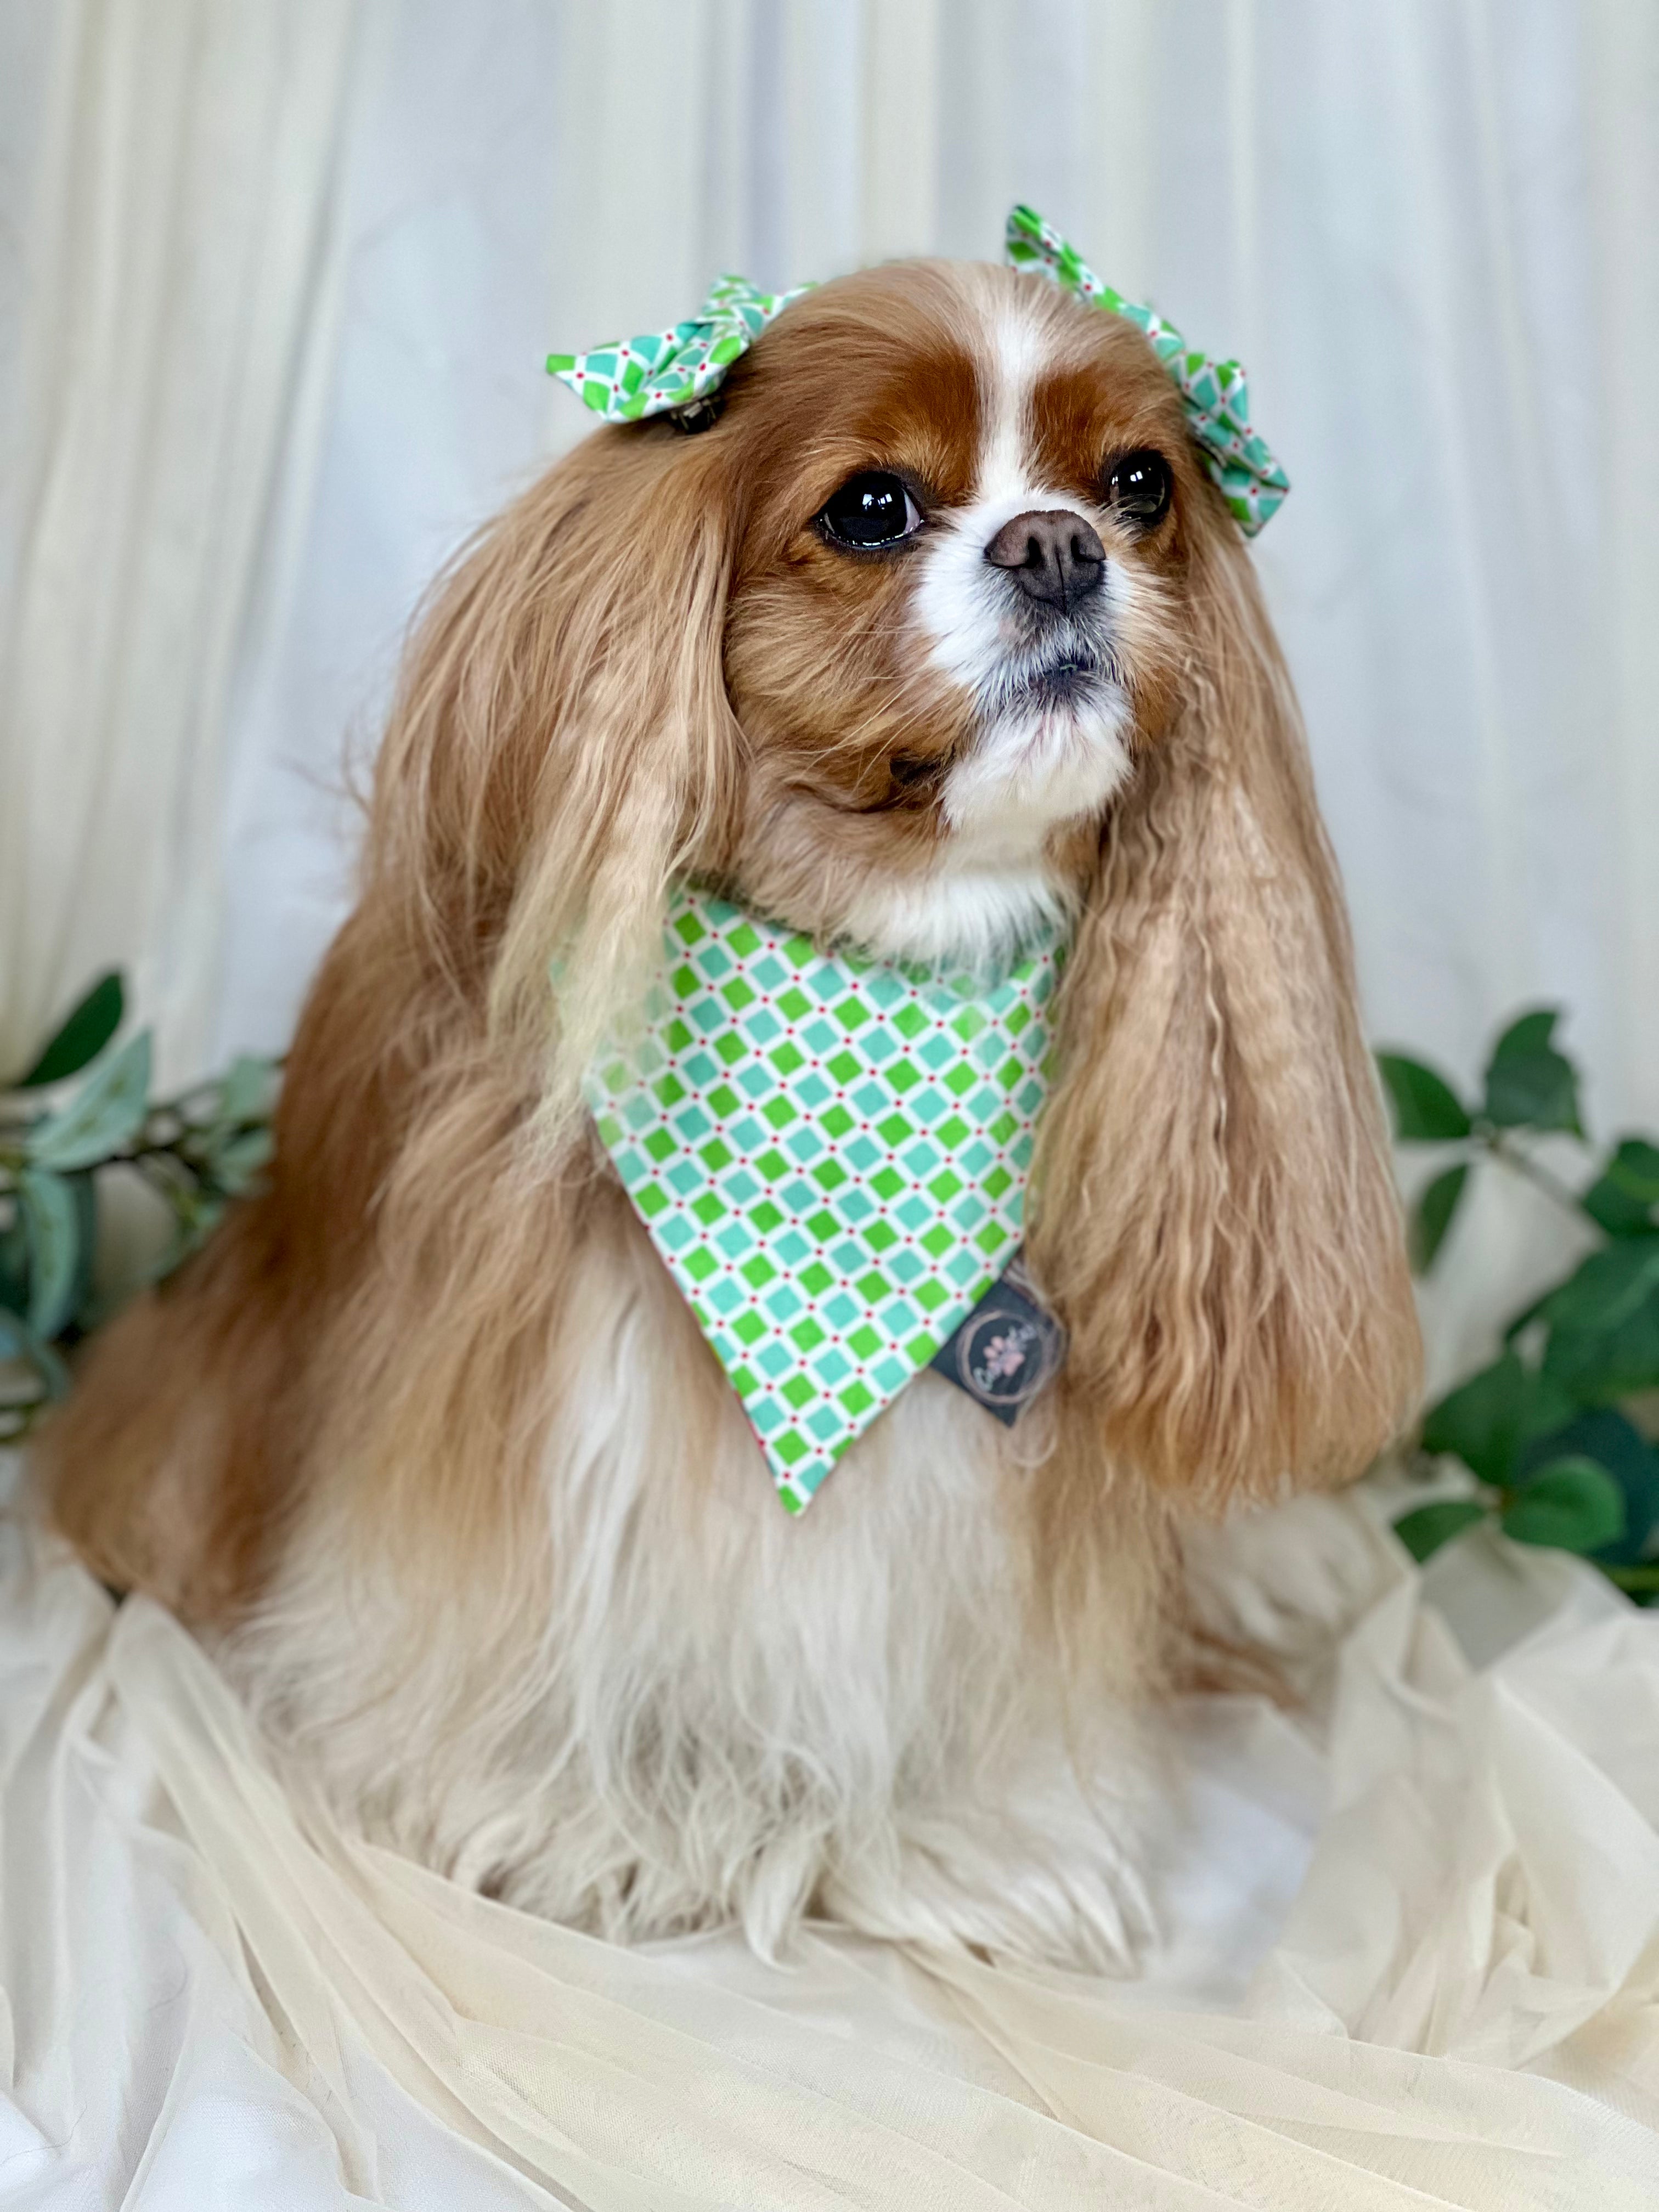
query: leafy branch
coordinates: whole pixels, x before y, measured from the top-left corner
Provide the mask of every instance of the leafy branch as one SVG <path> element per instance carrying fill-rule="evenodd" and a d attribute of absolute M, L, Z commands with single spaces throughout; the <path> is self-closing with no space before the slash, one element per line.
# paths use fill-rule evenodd
<path fill-rule="evenodd" d="M 1427 1410 L 1420 1437 L 1424 1455 L 1458 1459 L 1480 1486 L 1473 1497 L 1436 1500 L 1401 1516 L 1395 1531 L 1419 1560 L 1474 1526 L 1494 1522 L 1514 1540 L 1565 1549 L 1590 1558 L 1620 1587 L 1644 1601 L 1659 1595 L 1659 1458 L 1642 1426 L 1642 1396 L 1659 1384 L 1659 1146 L 1644 1135 L 1628 1135 L 1598 1157 L 1582 1127 L 1577 1070 L 1554 1042 L 1555 1011 L 1538 1008 L 1511 1021 L 1492 1048 L 1479 1103 L 1467 1104 L 1442 1075 L 1419 1060 L 1389 1052 L 1377 1054 L 1400 1142 L 1456 1146 L 1459 1157 L 1431 1178 L 1411 1211 L 1413 1265 L 1426 1273 L 1441 1253 L 1477 1166 L 1489 1161 L 1522 1176 L 1599 1237 L 1598 1247 L 1560 1281 L 1509 1320 L 1502 1356 Z M 1538 1157 L 1539 1140 L 1565 1137 L 1583 1146 L 1595 1164 L 1577 1188 Z"/>
<path fill-rule="evenodd" d="M 100 1217 L 100 1179 L 115 1169 L 135 1175 L 163 1200 L 171 1218 L 171 1236 L 146 1273 L 159 1280 L 197 1248 L 216 1225 L 228 1201 L 253 1189 L 271 1152 L 270 1121 L 278 1077 L 275 1063 L 249 1056 L 236 1060 L 224 1075 L 162 1102 L 150 1099 L 151 1039 L 147 1030 L 108 1052 L 125 1015 L 125 994 L 120 975 L 103 976 L 78 1004 L 26 1073 L 0 1095 L 0 1442 L 23 1434 L 45 1405 L 64 1395 L 70 1378 L 63 1354 L 105 1317 L 94 1281 Z M 53 1089 L 91 1069 L 74 1094 L 51 1107 L 36 1107 L 31 1095 Z"/>

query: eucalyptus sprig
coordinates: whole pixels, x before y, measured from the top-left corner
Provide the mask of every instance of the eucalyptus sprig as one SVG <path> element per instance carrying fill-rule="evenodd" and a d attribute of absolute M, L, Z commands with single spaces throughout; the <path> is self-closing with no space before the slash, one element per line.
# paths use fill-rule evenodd
<path fill-rule="evenodd" d="M 1477 1480 L 1474 1495 L 1425 1504 L 1395 1522 L 1396 1533 L 1420 1560 L 1472 1526 L 1495 1521 L 1511 1539 L 1587 1555 L 1620 1587 L 1645 1602 L 1659 1593 L 1659 1456 L 1650 1440 L 1644 1395 L 1659 1386 L 1659 1146 L 1645 1134 L 1628 1134 L 1603 1153 L 1591 1145 L 1582 1125 L 1577 1069 L 1554 1042 L 1557 1012 L 1535 1008 L 1510 1023 L 1492 1049 L 1479 1102 L 1468 1104 L 1440 1073 L 1395 1052 L 1377 1054 L 1400 1142 L 1455 1147 L 1455 1158 L 1431 1179 L 1411 1211 L 1413 1261 L 1421 1273 L 1433 1267 L 1476 1170 L 1484 1162 L 1522 1176 L 1599 1238 L 1596 1248 L 1564 1278 L 1509 1320 L 1502 1356 L 1428 1409 L 1420 1431 L 1423 1455 L 1456 1458 Z M 1580 1146 L 1589 1165 L 1576 1185 L 1540 1156 L 1542 1142 L 1564 1139 Z"/>
<path fill-rule="evenodd" d="M 150 1099 L 151 1036 L 144 1030 L 110 1051 L 125 1012 L 125 992 L 120 975 L 111 972 L 84 996 L 23 1075 L 0 1089 L 0 1439 L 15 1439 L 69 1384 L 64 1352 L 104 1317 L 94 1279 L 100 1217 L 100 1179 L 113 1169 L 136 1175 L 166 1202 L 172 1234 L 148 1270 L 149 1279 L 159 1279 L 196 1249 L 216 1224 L 228 1201 L 252 1189 L 270 1153 L 270 1121 L 277 1083 L 276 1064 L 251 1055 L 236 1060 L 224 1075 L 167 1100 Z M 70 1096 L 38 1108 L 30 1095 L 53 1090 L 91 1069 Z"/>

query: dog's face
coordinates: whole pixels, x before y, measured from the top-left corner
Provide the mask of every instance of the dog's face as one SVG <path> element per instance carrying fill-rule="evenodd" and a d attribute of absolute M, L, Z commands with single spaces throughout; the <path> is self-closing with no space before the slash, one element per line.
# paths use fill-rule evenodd
<path fill-rule="evenodd" d="M 1133 327 L 1013 271 L 937 266 L 877 270 L 829 286 L 792 307 L 730 377 L 718 422 L 695 440 L 702 478 L 731 502 L 732 556 L 722 662 L 742 753 L 725 872 L 740 897 L 797 924 L 886 953 L 934 957 L 988 952 L 1077 895 L 1106 805 L 1169 720 L 1188 656 L 1186 593 L 1195 532 L 1231 528 L 1196 462 L 1171 382 Z"/>

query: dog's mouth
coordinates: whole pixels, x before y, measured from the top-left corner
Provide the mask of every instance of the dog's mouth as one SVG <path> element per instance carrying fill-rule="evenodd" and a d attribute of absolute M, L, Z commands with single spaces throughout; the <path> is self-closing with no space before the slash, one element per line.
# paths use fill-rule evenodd
<path fill-rule="evenodd" d="M 1121 669 L 1109 647 L 1073 646 L 1043 655 L 1031 653 L 1010 657 L 989 688 L 983 706 L 995 717 L 1023 712 L 1076 711 L 1103 705 L 1124 690 Z"/>
<path fill-rule="evenodd" d="M 1066 659 L 1028 678 L 1021 690 L 1024 702 L 1041 707 L 1059 707 L 1076 703 L 1082 694 L 1095 689 L 1100 673 L 1095 664 L 1082 660 Z"/>

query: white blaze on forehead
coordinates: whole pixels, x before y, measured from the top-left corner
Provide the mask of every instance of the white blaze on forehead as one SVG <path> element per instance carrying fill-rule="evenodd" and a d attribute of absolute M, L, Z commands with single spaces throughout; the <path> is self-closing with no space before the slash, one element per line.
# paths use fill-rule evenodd
<path fill-rule="evenodd" d="M 981 370 L 987 389 L 975 489 L 975 503 L 983 507 L 1006 498 L 1026 500 L 1037 485 L 1036 458 L 1031 449 L 1032 399 L 1036 380 L 1049 349 L 1026 301 L 1015 302 L 1000 296 L 988 312 Z"/>
<path fill-rule="evenodd" d="M 941 856 L 942 869 L 1000 867 L 1041 871 L 1043 841 L 1055 823 L 1100 808 L 1128 773 L 1129 699 L 1115 684 L 1103 680 L 1073 704 L 1036 704 L 1008 693 L 1012 676 L 1034 651 L 1010 577 L 986 560 L 986 546 L 1005 524 L 1024 512 L 1066 505 L 1089 517 L 1087 505 L 1046 476 L 1036 447 L 1033 402 L 1036 387 L 1051 357 L 1053 331 L 1040 290 L 1023 285 L 977 298 L 975 347 L 983 398 L 973 499 L 935 524 L 921 554 L 913 612 L 933 664 L 973 695 L 981 711 L 978 732 L 946 779 L 941 805 L 951 831 Z M 1118 649 L 1135 584 L 1121 562 L 1109 556 L 1094 623 Z"/>
<path fill-rule="evenodd" d="M 1054 504 L 1059 494 L 1042 480 L 1032 435 L 1032 396 L 1048 349 L 1032 303 L 1000 292 L 975 302 L 975 350 L 981 396 L 979 440 L 972 501 L 940 519 L 923 554 L 915 600 L 916 615 L 933 663 L 969 689 L 977 690 L 992 677 L 1000 659 L 1006 599 L 1006 579 L 985 560 L 985 547 L 1002 526 L 1029 508 Z"/>

